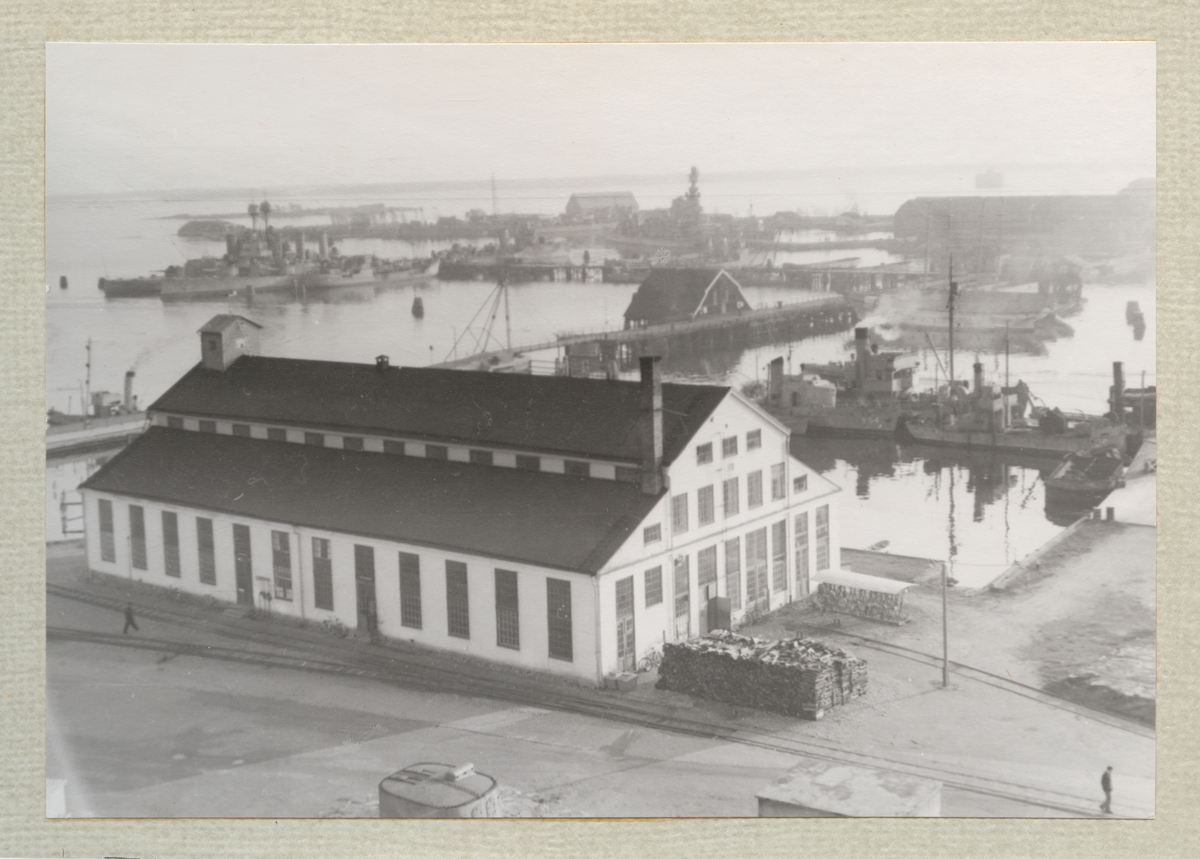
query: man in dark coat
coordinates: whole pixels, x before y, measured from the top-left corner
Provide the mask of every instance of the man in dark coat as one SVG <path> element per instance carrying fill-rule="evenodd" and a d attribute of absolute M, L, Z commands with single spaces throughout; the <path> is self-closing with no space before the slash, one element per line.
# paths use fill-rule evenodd
<path fill-rule="evenodd" d="M 1112 776 L 1113 766 L 1108 766 L 1102 775 L 1101 780 L 1101 785 L 1105 795 L 1105 801 L 1100 806 L 1102 811 L 1107 814 L 1112 814 L 1111 804 L 1112 796 Z"/>
<path fill-rule="evenodd" d="M 125 624 L 123 630 L 123 634 L 127 633 L 131 627 L 136 631 L 138 631 L 138 627 L 135 620 L 133 610 L 131 604 L 127 604 L 124 610 Z"/>

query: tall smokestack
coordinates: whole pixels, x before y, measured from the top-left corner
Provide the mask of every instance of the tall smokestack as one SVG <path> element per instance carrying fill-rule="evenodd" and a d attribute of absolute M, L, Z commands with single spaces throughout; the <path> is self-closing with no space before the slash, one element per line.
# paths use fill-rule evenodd
<path fill-rule="evenodd" d="M 319 252 L 320 258 L 324 259 L 328 257 L 329 247 L 328 233 L 324 231 L 321 232 L 319 240 Z"/>
<path fill-rule="evenodd" d="M 135 375 L 135 371 L 131 369 L 126 372 L 124 379 L 124 387 L 123 404 L 126 411 L 131 412 L 135 410 L 132 392 L 133 382 Z"/>
<path fill-rule="evenodd" d="M 1111 412 L 1121 420 L 1124 416 L 1124 401 L 1125 381 L 1122 361 L 1113 362 L 1113 384 L 1110 391 L 1110 402 Z"/>
<path fill-rule="evenodd" d="M 304 235 L 302 230 L 297 230 L 295 237 L 296 258 L 298 262 L 303 261 L 304 255 Z"/>
<path fill-rule="evenodd" d="M 868 328 L 864 327 L 855 327 L 856 377 L 858 390 L 862 391 L 865 387 L 865 382 L 868 376 L 869 351 Z"/>
<path fill-rule="evenodd" d="M 977 395 L 982 390 L 984 382 L 983 365 L 980 361 L 973 364 L 974 378 L 974 389 Z"/>
<path fill-rule="evenodd" d="M 768 394 L 769 402 L 778 404 L 782 402 L 783 378 L 783 357 L 779 356 L 771 361 L 768 366 Z"/>
<path fill-rule="evenodd" d="M 641 389 L 642 465 L 641 472 L 641 487 L 643 494 L 658 495 L 664 488 L 662 468 L 663 452 L 663 411 L 661 378 L 658 364 L 660 357 L 640 357 Z"/>

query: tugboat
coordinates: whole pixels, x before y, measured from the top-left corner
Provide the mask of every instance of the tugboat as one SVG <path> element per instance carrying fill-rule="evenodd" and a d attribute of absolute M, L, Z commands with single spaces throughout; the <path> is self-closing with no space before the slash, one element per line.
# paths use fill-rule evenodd
<path fill-rule="evenodd" d="M 1063 414 L 1061 410 L 1044 407 L 1031 409 L 1032 396 L 1022 381 L 1014 388 L 985 384 L 982 364 L 975 361 L 973 390 L 955 380 L 953 369 L 956 300 L 959 293 L 951 270 L 948 301 L 950 350 L 950 383 L 938 395 L 937 410 L 918 417 L 901 416 L 896 431 L 903 442 L 1004 451 L 1059 458 L 1065 454 L 1100 446 L 1114 445 L 1123 448 L 1140 444 L 1140 436 L 1130 431 L 1116 414 L 1113 418 Z"/>
<path fill-rule="evenodd" d="M 80 415 L 62 413 L 52 407 L 47 414 L 46 443 L 47 457 L 120 444 L 140 434 L 145 429 L 147 418 L 145 411 L 139 409 L 132 389 L 135 372 L 130 370 L 125 373 L 123 398 L 106 391 L 90 392 L 90 355 L 91 345 L 89 340 L 88 385 L 89 400 Z"/>
<path fill-rule="evenodd" d="M 801 365 L 800 376 L 784 375 L 782 356 L 769 364 L 767 393 L 761 404 L 795 431 L 816 436 L 891 438 L 895 436 L 900 417 L 929 406 L 927 399 L 912 394 L 914 372 L 919 366 L 917 353 L 881 350 L 870 346 L 868 328 L 855 328 L 855 361 L 821 365 Z"/>

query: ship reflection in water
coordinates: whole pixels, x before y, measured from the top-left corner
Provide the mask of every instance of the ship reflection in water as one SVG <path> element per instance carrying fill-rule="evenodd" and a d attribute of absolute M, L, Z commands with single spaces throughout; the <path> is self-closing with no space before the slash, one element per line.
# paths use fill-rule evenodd
<path fill-rule="evenodd" d="M 984 587 L 1012 565 L 1048 541 L 1083 513 L 1060 512 L 1046 509 L 1044 478 L 1055 462 L 1009 454 L 983 453 L 905 445 L 888 440 L 857 440 L 792 436 L 792 453 L 843 487 L 841 545 L 862 549 L 887 541 L 887 553 L 952 561 L 952 575 L 965 588 Z"/>

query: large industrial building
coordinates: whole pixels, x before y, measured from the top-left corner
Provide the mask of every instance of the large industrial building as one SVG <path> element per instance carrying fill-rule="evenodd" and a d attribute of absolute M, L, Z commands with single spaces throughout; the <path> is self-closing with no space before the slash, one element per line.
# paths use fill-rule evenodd
<path fill-rule="evenodd" d="M 201 361 L 150 407 L 150 429 L 83 484 L 89 568 L 313 622 L 336 619 L 355 630 L 597 682 L 606 674 L 631 670 L 648 650 L 795 600 L 840 569 L 836 486 L 789 455 L 787 429 L 729 387 L 661 383 L 656 358 L 642 358 L 640 382 L 392 367 L 384 356 L 367 365 L 258 356 L 259 325 L 240 316 L 217 316 L 201 329 Z"/>

